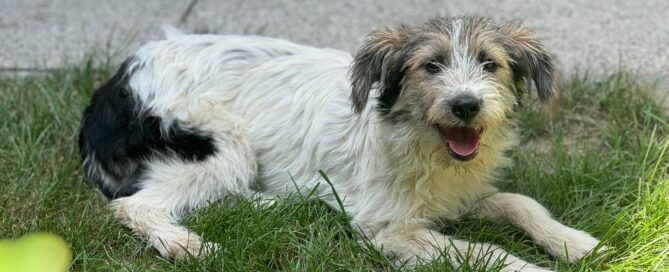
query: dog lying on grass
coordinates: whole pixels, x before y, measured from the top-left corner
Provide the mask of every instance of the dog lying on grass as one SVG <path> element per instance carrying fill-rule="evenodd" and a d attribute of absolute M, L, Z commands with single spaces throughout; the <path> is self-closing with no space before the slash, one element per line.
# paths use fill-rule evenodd
<path fill-rule="evenodd" d="M 410 264 L 447 255 L 456 266 L 464 261 L 463 254 L 494 260 L 503 258 L 505 270 L 543 271 L 495 246 L 453 239 L 428 227 L 439 218 L 454 219 L 472 210 L 481 218 L 506 221 L 526 232 L 533 241 L 561 260 L 580 260 L 600 243 L 588 233 L 567 227 L 551 218 L 547 210 L 533 199 L 522 195 L 500 192 L 492 185 L 499 168 L 510 163 L 504 152 L 512 148 L 517 138 L 510 120 L 534 82 L 539 100 L 547 102 L 555 95 L 556 75 L 550 56 L 530 29 L 519 23 L 499 25 L 483 17 L 456 18 L 438 18 L 416 27 L 384 28 L 371 33 L 354 57 L 339 50 L 313 48 L 282 40 L 255 36 L 171 35 L 165 40 L 147 43 L 125 61 L 113 78 L 95 92 L 90 106 L 84 111 L 80 139 L 81 154 L 87 175 L 110 200 L 117 218 L 136 233 L 145 237 L 164 256 L 176 258 L 206 255 L 220 246 L 202 241 L 200 237 L 177 223 L 184 214 L 227 196 L 276 196 L 296 192 L 300 188 L 316 189 L 320 198 L 337 209 L 341 209 L 329 186 L 317 186 L 322 181 L 318 169 L 326 172 L 354 226 L 384 252 Z"/>

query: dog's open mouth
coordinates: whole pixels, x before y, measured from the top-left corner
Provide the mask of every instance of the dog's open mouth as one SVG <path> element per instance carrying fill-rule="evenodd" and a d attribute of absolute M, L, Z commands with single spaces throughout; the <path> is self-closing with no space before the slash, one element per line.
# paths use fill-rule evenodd
<path fill-rule="evenodd" d="M 451 156 L 456 159 L 462 161 L 467 161 L 473 159 L 477 155 L 480 143 L 481 135 L 484 129 L 480 127 L 448 127 L 436 126 Z"/>

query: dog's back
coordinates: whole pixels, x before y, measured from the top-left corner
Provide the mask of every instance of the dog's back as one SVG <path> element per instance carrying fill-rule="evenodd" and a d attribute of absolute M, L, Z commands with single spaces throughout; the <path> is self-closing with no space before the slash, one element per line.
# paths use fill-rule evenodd
<path fill-rule="evenodd" d="M 312 48 L 266 37 L 197 35 L 170 35 L 170 39 L 148 43 L 125 61 L 114 77 L 96 91 L 91 104 L 84 113 L 80 138 L 80 146 L 86 172 L 108 198 L 128 196 L 140 189 L 148 160 L 181 159 L 194 162 L 205 160 L 217 150 L 210 131 L 202 131 L 199 125 L 212 115 L 221 114 L 211 111 L 212 107 L 223 110 L 245 124 L 237 129 L 243 130 L 259 160 L 263 160 L 263 169 L 257 178 L 257 184 L 270 191 L 284 191 L 294 189 L 294 184 L 287 182 L 291 177 L 310 182 L 318 180 L 316 171 L 329 154 L 356 151 L 344 148 L 347 144 L 355 119 L 348 100 L 349 85 L 347 74 L 351 59 L 349 54 L 336 50 Z M 334 164 L 328 173 L 335 174 L 351 166 Z M 340 137 L 318 137 L 322 135 L 334 133 Z"/>

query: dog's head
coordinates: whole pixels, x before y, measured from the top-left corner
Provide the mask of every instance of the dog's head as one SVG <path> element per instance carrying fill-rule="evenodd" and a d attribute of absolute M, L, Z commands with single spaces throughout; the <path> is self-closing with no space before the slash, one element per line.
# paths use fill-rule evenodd
<path fill-rule="evenodd" d="M 352 103 L 355 111 L 362 112 L 372 91 L 378 89 L 378 102 L 375 107 L 388 122 L 418 127 L 440 137 L 440 142 L 454 160 L 465 161 L 475 158 L 482 143 L 482 134 L 493 133 L 506 125 L 510 115 L 519 105 L 522 95 L 530 89 L 530 83 L 534 82 L 540 101 L 547 102 L 553 95 L 556 83 L 556 75 L 549 55 L 530 29 L 516 22 L 498 26 L 488 19 L 477 17 L 439 18 L 417 27 L 386 28 L 371 33 L 362 47 L 357 53 L 352 68 Z"/>

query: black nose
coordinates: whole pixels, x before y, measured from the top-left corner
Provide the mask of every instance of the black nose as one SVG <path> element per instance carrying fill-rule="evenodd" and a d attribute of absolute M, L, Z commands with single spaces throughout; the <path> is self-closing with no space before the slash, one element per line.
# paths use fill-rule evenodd
<path fill-rule="evenodd" d="M 468 95 L 464 95 L 454 99 L 449 102 L 450 107 L 453 114 L 460 119 L 466 122 L 470 121 L 479 113 L 480 109 L 480 104 L 479 100 L 472 96 Z"/>

